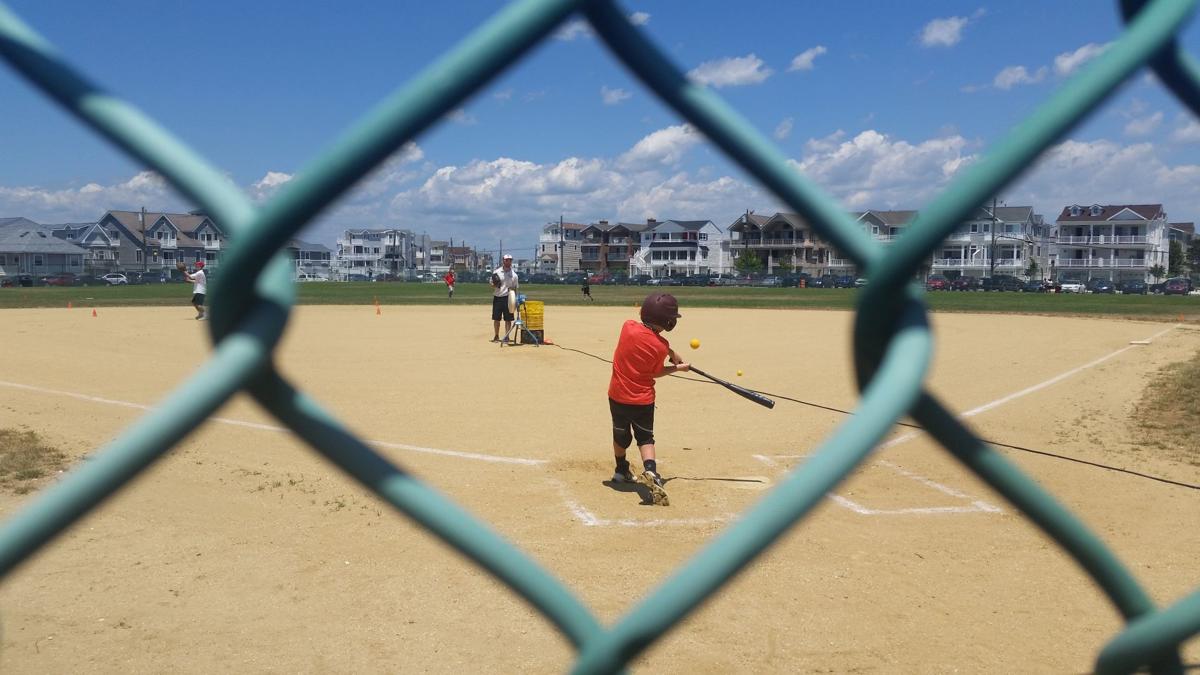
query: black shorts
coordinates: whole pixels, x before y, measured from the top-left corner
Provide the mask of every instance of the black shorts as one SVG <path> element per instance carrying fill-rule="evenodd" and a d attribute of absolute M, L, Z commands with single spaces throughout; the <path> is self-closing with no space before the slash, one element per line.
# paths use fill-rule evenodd
<path fill-rule="evenodd" d="M 635 437 L 638 447 L 654 443 L 654 404 L 637 405 L 618 403 L 610 398 L 609 403 L 613 426 L 613 437 L 614 443 L 623 448 L 628 448 Z"/>
<path fill-rule="evenodd" d="M 513 321 L 514 317 L 513 313 L 508 310 L 508 298 L 506 294 L 505 296 L 494 296 L 492 308 L 492 320 L 497 321 L 502 318 L 507 321 Z"/>
<path fill-rule="evenodd" d="M 201 293 L 197 293 L 192 296 L 191 304 L 203 306 L 205 302 L 206 295 Z"/>

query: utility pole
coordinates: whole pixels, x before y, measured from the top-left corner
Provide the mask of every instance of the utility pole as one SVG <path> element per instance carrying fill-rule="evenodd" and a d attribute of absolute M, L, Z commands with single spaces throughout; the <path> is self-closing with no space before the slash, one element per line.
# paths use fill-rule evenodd
<path fill-rule="evenodd" d="M 558 256 L 559 260 L 559 275 L 561 276 L 565 274 L 565 240 L 563 228 L 563 215 L 560 213 L 559 230 L 560 236 Z"/>
<path fill-rule="evenodd" d="M 990 270 L 990 277 L 994 278 L 995 274 L 996 260 L 995 256 L 996 242 L 996 228 L 997 224 L 996 209 L 997 199 L 994 195 L 991 213 L 991 218 L 992 222 L 991 229 L 991 245 L 989 250 Z"/>
<path fill-rule="evenodd" d="M 145 276 L 148 270 L 148 248 L 145 236 L 145 218 L 146 210 L 144 206 L 142 206 L 139 213 L 139 221 L 141 233 L 143 266 L 143 283 L 145 283 Z"/>

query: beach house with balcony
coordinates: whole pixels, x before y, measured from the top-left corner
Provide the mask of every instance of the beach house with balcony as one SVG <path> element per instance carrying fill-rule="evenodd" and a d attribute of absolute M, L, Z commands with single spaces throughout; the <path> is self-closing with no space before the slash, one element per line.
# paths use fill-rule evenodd
<path fill-rule="evenodd" d="M 1158 265 L 1166 268 L 1168 264 L 1168 220 L 1162 204 L 1072 204 L 1063 208 L 1056 221 L 1056 235 L 1053 267 L 1058 280 L 1086 281 L 1092 279 L 1104 279 L 1118 283 L 1131 280 L 1151 281 L 1150 269 Z"/>

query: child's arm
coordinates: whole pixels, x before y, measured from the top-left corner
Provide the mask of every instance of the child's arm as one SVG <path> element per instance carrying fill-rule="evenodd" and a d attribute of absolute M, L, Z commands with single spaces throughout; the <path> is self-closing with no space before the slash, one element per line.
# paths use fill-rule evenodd
<path fill-rule="evenodd" d="M 656 378 L 671 374 L 678 372 L 686 372 L 690 370 L 690 364 L 680 362 L 678 363 L 673 363 L 669 365 L 664 365 L 662 369 L 655 377 Z"/>

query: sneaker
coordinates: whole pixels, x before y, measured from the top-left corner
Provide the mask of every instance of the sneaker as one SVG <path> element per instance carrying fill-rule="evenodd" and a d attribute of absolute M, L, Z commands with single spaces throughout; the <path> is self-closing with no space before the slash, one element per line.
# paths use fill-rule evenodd
<path fill-rule="evenodd" d="M 489 341 L 495 343 L 500 342 L 500 338 L 498 337 L 494 337 Z"/>
<path fill-rule="evenodd" d="M 634 483 L 638 482 L 629 468 L 624 471 L 616 471 L 612 478 L 612 482 L 619 483 Z"/>
<path fill-rule="evenodd" d="M 669 505 L 668 495 L 663 487 L 663 481 L 655 472 L 647 470 L 640 475 L 639 481 L 650 490 L 653 503 L 657 505 L 665 506 Z"/>

